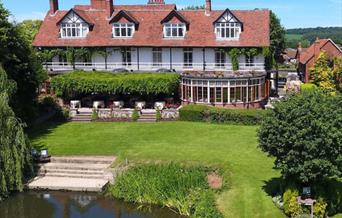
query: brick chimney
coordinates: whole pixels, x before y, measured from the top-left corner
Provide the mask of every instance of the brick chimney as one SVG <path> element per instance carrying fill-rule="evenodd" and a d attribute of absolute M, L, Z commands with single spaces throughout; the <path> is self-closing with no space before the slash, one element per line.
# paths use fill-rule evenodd
<path fill-rule="evenodd" d="M 59 9 L 59 7 L 58 0 L 50 0 L 50 12 L 49 10 L 50 15 L 54 15 Z"/>
<path fill-rule="evenodd" d="M 316 60 L 319 56 L 321 51 L 320 44 L 320 39 L 318 36 L 315 41 L 313 47 L 314 45 L 314 56 Z"/>
<path fill-rule="evenodd" d="M 97 10 L 105 10 L 106 12 L 107 17 L 111 17 L 113 12 L 113 0 L 91 0 L 91 8 Z"/>
<path fill-rule="evenodd" d="M 299 63 L 300 62 L 300 58 L 302 51 L 302 43 L 300 42 L 298 43 L 297 54 L 297 62 Z"/>
<path fill-rule="evenodd" d="M 205 9 L 205 14 L 206 16 L 210 16 L 212 9 L 212 5 L 211 0 L 206 0 Z"/>
<path fill-rule="evenodd" d="M 164 0 L 149 0 L 147 4 L 152 4 L 156 5 L 161 4 L 165 4 Z"/>

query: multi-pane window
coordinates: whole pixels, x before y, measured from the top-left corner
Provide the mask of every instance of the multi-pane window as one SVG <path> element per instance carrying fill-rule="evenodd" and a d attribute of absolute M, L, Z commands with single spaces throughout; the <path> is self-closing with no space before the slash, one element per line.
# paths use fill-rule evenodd
<path fill-rule="evenodd" d="M 153 61 L 153 66 L 161 66 L 162 64 L 162 48 L 154 48 L 152 49 Z"/>
<path fill-rule="evenodd" d="M 169 38 L 174 37 L 178 38 L 186 36 L 185 35 L 186 29 L 186 25 L 184 23 L 180 23 L 178 24 L 164 24 L 164 37 Z"/>
<path fill-rule="evenodd" d="M 254 56 L 250 56 L 246 55 L 246 66 L 249 67 L 254 66 Z"/>
<path fill-rule="evenodd" d="M 193 66 L 193 49 L 191 48 L 185 48 L 183 49 L 184 57 L 184 67 L 189 67 L 189 68 Z"/>
<path fill-rule="evenodd" d="M 130 23 L 114 23 L 113 26 L 113 37 L 132 37 L 134 33 L 135 29 L 134 24 Z"/>
<path fill-rule="evenodd" d="M 61 38 L 85 38 L 89 31 L 89 25 L 81 18 L 76 14 L 74 12 L 70 12 L 66 18 L 61 22 L 60 27 L 60 34 Z"/>
<path fill-rule="evenodd" d="M 225 66 L 226 60 L 226 55 L 224 51 L 220 49 L 216 49 L 218 50 L 215 50 L 215 66 L 219 68 L 223 68 Z"/>
<path fill-rule="evenodd" d="M 216 37 L 219 39 L 239 39 L 239 38 L 241 31 L 241 24 L 239 23 L 216 23 L 215 25 L 215 29 Z"/>
<path fill-rule="evenodd" d="M 121 48 L 122 60 L 122 64 L 125 66 L 130 66 L 132 65 L 132 61 L 131 48 Z"/>

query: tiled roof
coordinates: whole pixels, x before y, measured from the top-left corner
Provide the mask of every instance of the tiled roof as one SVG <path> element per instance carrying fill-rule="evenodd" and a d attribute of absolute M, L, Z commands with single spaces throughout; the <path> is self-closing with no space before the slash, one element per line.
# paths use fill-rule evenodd
<path fill-rule="evenodd" d="M 315 44 L 316 42 L 318 47 L 319 47 L 318 51 L 321 52 L 321 49 L 329 42 L 331 42 L 340 52 L 342 56 L 342 52 L 337 45 L 330 39 L 317 39 L 310 47 L 304 50 L 302 48 L 302 50 L 300 54 L 299 61 L 301 64 L 305 64 L 311 59 L 315 56 Z"/>
<path fill-rule="evenodd" d="M 215 35 L 213 22 L 225 11 L 222 10 L 212 11 L 208 17 L 203 10 L 193 11 L 177 11 L 190 23 L 189 28 L 184 39 L 167 39 L 163 38 L 163 28 L 161 21 L 177 6 L 173 5 L 114 5 L 113 17 L 122 10 L 126 10 L 133 17 L 139 22 L 139 28 L 131 39 L 118 39 L 112 37 L 112 27 L 108 19 L 104 10 L 96 10 L 90 9 L 90 6 L 75 6 L 75 10 L 85 19 L 91 21 L 94 25 L 93 29 L 89 32 L 86 38 L 80 39 L 61 39 L 59 36 L 59 28 L 57 22 L 69 12 L 67 11 L 57 11 L 55 15 L 47 14 L 39 31 L 32 45 L 39 47 L 63 47 L 67 46 L 84 47 L 132 46 L 179 47 L 262 47 L 270 45 L 269 32 L 269 10 L 232 10 L 231 12 L 243 23 L 244 27 L 239 40 L 217 40 Z"/>

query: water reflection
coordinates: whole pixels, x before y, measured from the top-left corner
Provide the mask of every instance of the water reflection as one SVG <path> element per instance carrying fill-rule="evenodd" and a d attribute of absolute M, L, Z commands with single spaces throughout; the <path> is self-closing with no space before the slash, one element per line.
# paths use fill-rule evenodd
<path fill-rule="evenodd" d="M 108 199 L 96 194 L 71 192 L 26 192 L 16 194 L 5 201 L 0 203 L 0 217 L 3 218 L 182 218 L 180 216 L 167 209 L 154 207 L 147 210 L 138 209 L 137 205 L 126 203 L 121 201 Z"/>

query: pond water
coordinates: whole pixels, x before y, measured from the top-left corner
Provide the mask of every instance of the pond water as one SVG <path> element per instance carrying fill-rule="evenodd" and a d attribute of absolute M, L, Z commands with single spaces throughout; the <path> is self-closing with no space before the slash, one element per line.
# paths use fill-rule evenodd
<path fill-rule="evenodd" d="M 0 218 L 182 218 L 167 208 L 149 207 L 140 208 L 137 204 L 131 204 L 118 200 L 109 199 L 97 194 L 72 192 L 25 192 L 12 195 L 11 197 L 0 203 Z"/>

